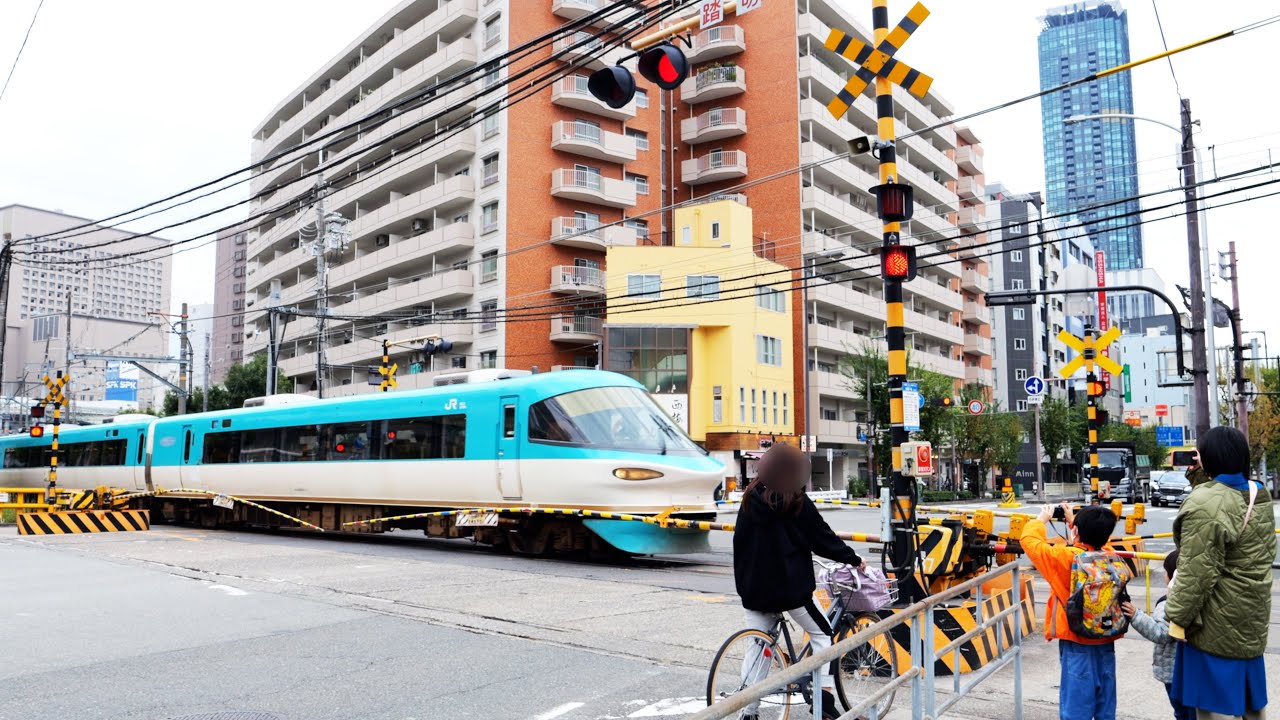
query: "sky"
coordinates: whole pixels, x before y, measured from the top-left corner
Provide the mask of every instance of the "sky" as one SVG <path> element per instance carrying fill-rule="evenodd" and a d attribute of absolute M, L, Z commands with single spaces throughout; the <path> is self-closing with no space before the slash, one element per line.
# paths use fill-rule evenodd
<path fill-rule="evenodd" d="M 149 202 L 248 165 L 251 130 L 276 104 L 392 6 L 393 1 L 307 0 L 226 0 L 215 5 L 152 0 L 46 0 L 11 83 L 0 103 L 0 204 L 21 203 L 96 219 Z M 1280 100 L 1271 88 L 1280 48 L 1280 23 L 1173 57 L 1177 83 L 1164 59 L 1133 70 L 1135 114 L 1177 126 L 1180 89 L 1200 123 L 1196 140 L 1207 176 L 1280 161 Z M 962 116 L 1039 90 L 1036 39 L 1047 4 L 1022 0 L 928 0 L 931 15 L 903 47 L 898 57 L 935 78 L 934 87 Z M 1238 246 L 1243 327 L 1276 337 L 1280 356 L 1280 313 L 1272 313 L 1269 268 L 1280 267 L 1280 249 L 1274 239 L 1279 196 L 1207 211 L 1211 264 L 1233 238 Z M 1173 48 L 1277 14 L 1274 0 L 1237 0 L 1212 4 L 1180 0 L 1129 0 L 1130 49 L 1135 60 L 1162 50 L 1153 7 L 1158 8 L 1168 44 Z M 1039 101 L 1032 101 L 967 121 L 984 144 L 987 183 L 999 181 L 1016 193 L 1044 188 Z M 1178 186 L 1178 133 L 1154 123 L 1136 123 L 1141 193 L 1161 191 Z M 1145 256 L 1170 287 L 1187 282 L 1186 220 L 1177 216 L 1144 226 Z M 173 305 L 213 301 L 213 246 L 203 241 L 188 243 L 174 257 Z M 0 4 L 0 72 L 7 73 L 39 0 L 6 0 Z M 247 197 L 247 184 L 212 198 L 126 227 L 149 232 L 173 221 Z M 204 234 L 243 215 L 243 207 L 196 224 L 160 231 L 159 236 L 178 241 Z M 911 6 L 906 0 L 890 0 L 890 16 L 895 21 Z M 1222 202 L 1276 191 L 1261 188 L 1211 201 Z M 1230 302 L 1229 285 L 1215 278 L 1214 295 Z M 1146 206 L 1173 202 L 1174 194 L 1145 200 Z M 1207 193 L 1246 183 L 1231 181 L 1211 186 Z"/>

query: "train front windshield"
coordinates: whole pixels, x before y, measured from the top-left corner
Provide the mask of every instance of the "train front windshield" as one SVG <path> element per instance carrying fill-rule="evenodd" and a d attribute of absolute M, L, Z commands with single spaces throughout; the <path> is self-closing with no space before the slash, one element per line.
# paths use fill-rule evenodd
<path fill-rule="evenodd" d="M 630 387 L 602 387 L 569 392 L 531 405 L 529 413 L 529 438 L 533 441 L 605 449 L 660 454 L 685 455 L 706 455 L 704 451 L 687 436 L 643 390 Z"/>

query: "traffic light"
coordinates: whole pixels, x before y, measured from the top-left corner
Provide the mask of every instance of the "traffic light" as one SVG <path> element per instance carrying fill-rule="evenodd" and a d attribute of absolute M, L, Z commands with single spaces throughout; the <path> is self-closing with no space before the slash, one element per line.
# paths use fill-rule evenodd
<path fill-rule="evenodd" d="M 1098 408 L 1095 412 L 1097 423 L 1100 426 L 1108 424 L 1109 420 L 1109 412 Z"/>
<path fill-rule="evenodd" d="M 433 355 L 439 353 L 448 353 L 452 351 L 453 347 L 453 342 L 439 338 L 428 338 L 425 342 L 423 348 L 423 353 L 427 355 Z"/>
<path fill-rule="evenodd" d="M 41 425 L 32 425 L 29 431 L 31 437 L 36 438 L 40 438 L 44 436 L 44 427 Z"/>
<path fill-rule="evenodd" d="M 882 278 L 886 281 L 909 281 L 914 279 L 917 274 L 916 248 L 914 246 L 894 245 L 885 248 L 881 255 L 882 267 Z"/>
<path fill-rule="evenodd" d="M 1105 394 L 1103 383 L 1099 381 L 1095 381 L 1088 383 L 1088 393 L 1090 396 L 1099 397 Z"/>
<path fill-rule="evenodd" d="M 937 398 L 930 401 L 932 405 L 945 408 L 949 408 L 955 405 L 954 399 L 950 397 L 943 397 L 941 398 Z"/>
<path fill-rule="evenodd" d="M 664 90 L 674 90 L 689 76 L 690 65 L 682 51 L 667 42 L 640 52 L 637 68 L 643 77 Z M 630 71 L 619 65 L 595 71 L 588 80 L 588 91 L 596 98 L 613 108 L 620 108 L 632 101 L 636 90 L 635 78 Z"/>

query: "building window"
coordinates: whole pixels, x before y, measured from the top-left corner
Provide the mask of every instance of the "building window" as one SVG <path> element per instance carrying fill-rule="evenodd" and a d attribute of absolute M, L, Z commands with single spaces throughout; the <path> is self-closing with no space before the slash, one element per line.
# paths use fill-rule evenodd
<path fill-rule="evenodd" d="M 240 294 L 244 292 L 244 283 L 234 283 L 233 286 L 233 293 Z"/>
<path fill-rule="evenodd" d="M 768 287 L 756 286 L 756 303 L 757 307 L 776 312 L 786 312 L 785 294 L 781 291 L 774 288 Z"/>
<path fill-rule="evenodd" d="M 750 392 L 751 400 L 751 424 L 757 424 L 757 390 L 753 387 Z"/>
<path fill-rule="evenodd" d="M 489 48 L 498 43 L 501 39 L 501 16 L 497 16 L 485 22 L 484 33 L 484 48 Z"/>
<path fill-rule="evenodd" d="M 479 359 L 479 369 L 491 369 L 496 368 L 497 365 L 496 360 L 497 354 L 496 350 L 491 350 L 487 351 L 481 351 Z"/>
<path fill-rule="evenodd" d="M 649 236 L 649 228 L 647 220 L 635 219 L 631 219 L 624 222 L 625 227 L 635 230 L 638 243 L 647 243 Z"/>
<path fill-rule="evenodd" d="M 603 369 L 626 375 L 642 385 L 651 392 L 672 393 L 688 393 L 688 379 L 690 332 L 687 328 L 674 327 L 642 327 L 619 325 L 606 328 L 606 356 L 603 360 Z"/>
<path fill-rule="evenodd" d="M 782 425 L 787 425 L 789 421 L 788 393 L 784 392 L 782 395 Z"/>
<path fill-rule="evenodd" d="M 244 306 L 244 300 L 239 298 L 233 300 L 232 305 L 232 310 L 242 310 Z"/>
<path fill-rule="evenodd" d="M 237 245 L 245 245 L 247 238 L 247 233 L 238 233 L 234 238 L 234 243 Z"/>
<path fill-rule="evenodd" d="M 1018 263 L 1023 262 L 1023 250 L 1013 250 L 1010 254 L 1010 258 L 1011 262 L 1016 262 Z"/>
<path fill-rule="evenodd" d="M 235 250 L 233 254 L 233 259 L 236 261 L 242 261 L 246 259 L 246 255 L 244 250 Z"/>
<path fill-rule="evenodd" d="M 1022 381 L 1026 380 L 1028 377 L 1028 370 L 1024 368 L 1020 368 L 1015 370 L 1015 380 Z"/>
<path fill-rule="evenodd" d="M 481 321 L 480 326 L 480 331 L 484 332 L 496 330 L 497 326 L 497 300 L 486 300 L 481 303 L 480 312 Z"/>
<path fill-rule="evenodd" d="M 781 343 L 780 339 L 761 335 L 757 335 L 757 363 L 779 367 L 782 365 L 782 360 Z"/>
<path fill-rule="evenodd" d="M 1026 350 L 1026 338 L 1014 338 L 1013 342 L 1013 346 L 1014 350 Z"/>
<path fill-rule="evenodd" d="M 1011 320 L 1025 320 L 1025 308 L 1018 307 L 1016 308 L 1011 308 Z"/>
<path fill-rule="evenodd" d="M 634 99 L 638 108 L 649 108 L 649 98 L 646 90 L 638 87 L 636 90 Z"/>
<path fill-rule="evenodd" d="M 711 224 L 711 240 L 719 240 L 721 236 L 721 225 L 719 221 L 713 221 Z"/>
<path fill-rule="evenodd" d="M 493 184 L 497 183 L 499 179 L 499 157 L 497 153 L 483 159 L 482 164 L 482 187 L 486 187 Z"/>
<path fill-rule="evenodd" d="M 661 280 L 661 274 L 627 274 L 627 296 L 635 298 L 661 299 L 661 294 L 660 290 Z"/>
<path fill-rule="evenodd" d="M 466 369 L 466 363 L 467 358 L 464 354 L 450 357 L 451 363 L 451 368 L 456 369 Z"/>
<path fill-rule="evenodd" d="M 60 316 L 49 316 L 43 317 L 33 318 L 32 322 L 33 336 L 33 342 L 42 341 L 51 338 L 55 338 L 59 337 Z"/>
<path fill-rule="evenodd" d="M 627 128 L 625 131 L 626 136 L 634 139 L 638 151 L 645 151 L 650 149 L 648 134 L 643 131 Z"/>
<path fill-rule="evenodd" d="M 718 299 L 720 291 L 720 278 L 716 275 L 687 275 L 686 280 L 686 296 L 691 298 Z"/>
<path fill-rule="evenodd" d="M 498 228 L 498 202 L 495 201 L 482 206 L 482 233 L 494 232 Z"/>
<path fill-rule="evenodd" d="M 624 178 L 635 186 L 637 195 L 649 195 L 649 182 L 647 176 L 630 173 L 626 173 Z"/>
<path fill-rule="evenodd" d="M 483 77 L 483 88 L 487 89 L 499 83 L 501 78 L 498 63 L 490 63 L 486 68 L 487 72 Z"/>
<path fill-rule="evenodd" d="M 485 116 L 482 123 L 482 139 L 489 139 L 497 135 L 499 131 L 499 118 L 497 114 L 490 114 Z"/>
<path fill-rule="evenodd" d="M 1014 279 L 1010 281 L 1010 289 L 1023 289 L 1024 285 L 1023 280 L 1019 279 Z"/>
<path fill-rule="evenodd" d="M 1023 400 L 1016 400 L 1016 412 L 1026 412 L 1028 409 L 1027 402 L 1024 398 Z"/>
<path fill-rule="evenodd" d="M 772 396 L 772 420 L 774 425 L 778 425 L 779 415 L 779 407 L 778 405 L 779 395 L 777 391 L 773 391 Z"/>
<path fill-rule="evenodd" d="M 498 273 L 498 250 L 490 250 L 481 254 L 481 283 L 491 282 L 497 279 Z M 494 301 L 495 305 L 496 310 L 496 301 Z"/>
<path fill-rule="evenodd" d="M 243 316 L 237 315 L 231 318 L 231 322 L 232 326 L 243 326 Z"/>
<path fill-rule="evenodd" d="M 746 404 L 745 397 L 745 388 L 740 386 L 739 390 L 740 392 L 739 403 L 740 401 L 739 411 L 740 423 L 745 423 Z"/>

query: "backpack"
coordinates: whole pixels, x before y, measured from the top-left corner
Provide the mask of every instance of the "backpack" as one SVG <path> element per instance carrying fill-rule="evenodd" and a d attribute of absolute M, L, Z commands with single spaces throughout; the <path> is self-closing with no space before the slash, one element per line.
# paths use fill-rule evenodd
<path fill-rule="evenodd" d="M 1116 639 L 1123 635 L 1129 627 L 1129 619 L 1122 614 L 1120 604 L 1128 601 L 1127 584 L 1133 577 L 1132 571 L 1123 558 L 1109 552 L 1081 552 L 1074 558 L 1071 570 L 1071 593 L 1065 605 L 1065 611 L 1070 631 L 1083 638 L 1094 639 Z"/>

